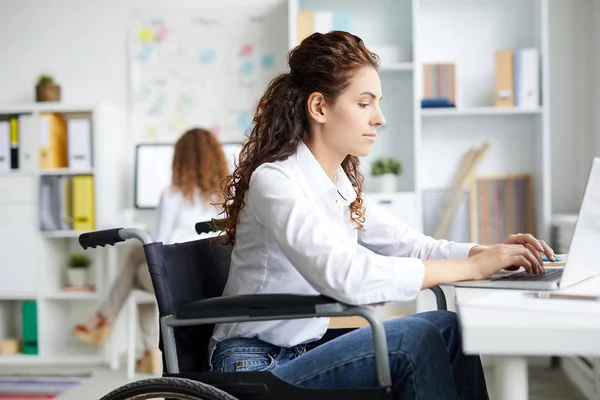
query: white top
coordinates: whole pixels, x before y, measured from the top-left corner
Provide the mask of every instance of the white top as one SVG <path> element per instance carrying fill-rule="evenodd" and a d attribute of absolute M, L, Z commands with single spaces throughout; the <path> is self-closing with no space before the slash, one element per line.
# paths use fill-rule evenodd
<path fill-rule="evenodd" d="M 218 217 L 218 207 L 212 205 L 200 196 L 200 190 L 196 191 L 193 202 L 185 198 L 180 191 L 170 187 L 166 189 L 162 192 L 157 210 L 153 235 L 154 241 L 166 244 L 178 243 L 200 239 L 199 235 L 195 232 L 195 223 L 205 221 Z"/>
<path fill-rule="evenodd" d="M 424 277 L 423 259 L 466 258 L 473 244 L 459 244 L 443 240 L 436 240 L 408 227 L 364 195 L 365 216 L 364 229 L 358 232 L 350 219 L 349 205 L 357 195 L 343 169 L 339 167 L 332 182 L 306 145 L 301 143 L 296 153 L 284 161 L 262 164 L 253 172 L 238 225 L 229 276 L 223 296 L 246 294 L 277 293 L 316 295 L 320 293 L 349 304 L 364 305 L 394 301 L 409 301 L 415 299 L 421 289 Z M 310 318 L 312 319 L 217 324 L 211 343 L 237 337 L 255 337 L 278 346 L 289 347 L 319 339 L 328 328 L 329 318 Z"/>

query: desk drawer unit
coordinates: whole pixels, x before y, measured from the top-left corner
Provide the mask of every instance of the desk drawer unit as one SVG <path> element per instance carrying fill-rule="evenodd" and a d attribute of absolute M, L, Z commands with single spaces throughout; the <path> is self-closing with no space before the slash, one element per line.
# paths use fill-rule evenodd
<path fill-rule="evenodd" d="M 368 193 L 369 198 L 392 214 L 402 222 L 417 230 L 421 230 L 421 220 L 418 218 L 419 212 L 417 205 L 416 196 L 414 192 L 398 192 L 396 193 Z"/>

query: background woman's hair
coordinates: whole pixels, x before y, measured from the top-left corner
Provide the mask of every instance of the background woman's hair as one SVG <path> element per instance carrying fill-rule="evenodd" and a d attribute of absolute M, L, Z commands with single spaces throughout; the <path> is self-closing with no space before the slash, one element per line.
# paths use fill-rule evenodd
<path fill-rule="evenodd" d="M 225 218 L 219 222 L 219 228 L 226 233 L 226 243 L 235 243 L 236 226 L 240 212 L 244 205 L 244 198 L 253 172 L 260 164 L 284 160 L 295 153 L 300 141 L 307 141 L 309 136 L 309 122 L 307 114 L 307 99 L 312 92 L 320 92 L 329 104 L 333 104 L 348 87 L 353 76 L 357 74 L 361 68 L 369 66 L 377 69 L 379 64 L 378 57 L 369 51 L 359 37 L 342 31 L 333 31 L 326 34 L 315 33 L 303 40 L 300 45 L 290 51 L 288 58 L 290 72 L 281 74 L 272 80 L 259 102 L 253 121 L 253 127 L 249 138 L 242 149 L 235 170 L 223 183 Z M 357 228 L 361 228 L 364 221 L 364 209 L 362 205 L 362 190 L 364 178 L 359 171 L 359 159 L 354 156 L 347 156 L 341 164 L 357 193 L 357 199 L 350 205 L 351 217 Z"/>
<path fill-rule="evenodd" d="M 172 186 L 182 192 L 183 196 L 193 202 L 195 189 L 199 189 L 201 197 L 209 202 L 215 193 L 221 196 L 221 183 L 229 173 L 228 163 L 220 142 L 212 133 L 204 129 L 196 128 L 187 131 L 180 137 L 175 146 L 172 167 Z"/>

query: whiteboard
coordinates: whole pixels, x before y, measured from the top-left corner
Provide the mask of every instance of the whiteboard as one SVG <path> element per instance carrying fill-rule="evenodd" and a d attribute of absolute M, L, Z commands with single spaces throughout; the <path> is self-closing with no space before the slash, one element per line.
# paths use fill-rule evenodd
<path fill-rule="evenodd" d="M 145 143 L 147 144 L 137 144 L 135 158 L 135 181 L 134 206 L 138 209 L 153 209 L 157 207 L 159 203 L 162 191 L 171 185 L 172 173 L 172 165 L 174 150 L 174 145 L 169 143 Z M 223 143 L 222 147 L 228 161 L 230 174 L 232 172 L 237 162 L 238 156 L 243 145 L 240 141 L 239 142 Z"/>
<path fill-rule="evenodd" d="M 242 141 L 246 138 L 259 100 L 271 80 L 281 72 L 287 71 L 287 7 L 285 1 L 277 3 L 254 3 L 246 6 L 216 8 L 140 10 L 134 12 L 128 36 L 128 56 L 130 70 L 129 91 L 135 143 L 154 142 L 173 142 L 188 129 L 199 127 L 209 130 L 223 142 Z"/>

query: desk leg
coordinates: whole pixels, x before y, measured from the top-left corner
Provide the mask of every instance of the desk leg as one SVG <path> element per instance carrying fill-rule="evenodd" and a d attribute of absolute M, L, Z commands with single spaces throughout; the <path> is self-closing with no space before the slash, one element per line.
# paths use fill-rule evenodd
<path fill-rule="evenodd" d="M 528 370 L 527 361 L 525 357 L 510 356 L 512 357 L 499 356 L 493 358 L 494 392 L 493 400 L 528 400 Z"/>

